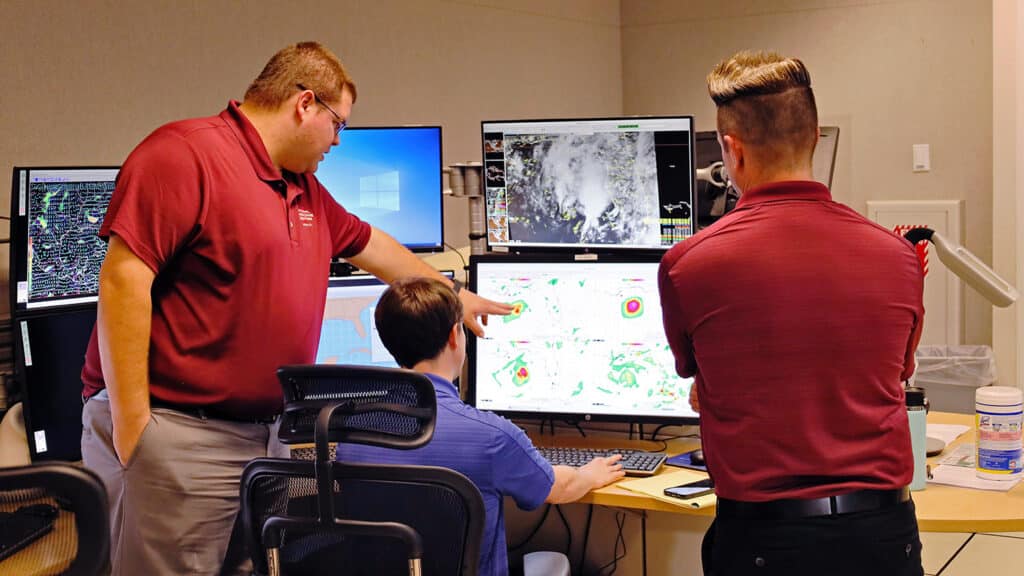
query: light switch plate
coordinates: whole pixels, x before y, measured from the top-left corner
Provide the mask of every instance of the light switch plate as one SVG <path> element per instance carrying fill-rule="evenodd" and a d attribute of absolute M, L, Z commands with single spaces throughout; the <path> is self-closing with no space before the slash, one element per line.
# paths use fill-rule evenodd
<path fill-rule="evenodd" d="M 913 172 L 925 172 L 930 171 L 930 144 L 913 144 Z"/>

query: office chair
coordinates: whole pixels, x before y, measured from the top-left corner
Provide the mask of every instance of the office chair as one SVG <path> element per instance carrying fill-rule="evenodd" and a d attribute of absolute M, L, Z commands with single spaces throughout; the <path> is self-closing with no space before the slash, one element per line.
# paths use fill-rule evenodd
<path fill-rule="evenodd" d="M 382 575 L 414 573 L 417 558 L 425 575 L 477 575 L 485 511 L 480 493 L 471 481 L 454 471 L 437 467 L 355 464 L 333 461 L 330 442 L 359 443 L 406 450 L 424 445 L 432 435 L 436 409 L 433 385 L 424 375 L 409 370 L 327 365 L 283 367 L 277 372 L 286 396 L 279 436 L 284 443 L 315 443 L 315 458 L 311 461 L 263 458 L 252 461 L 243 472 L 241 484 L 241 515 L 256 574 L 337 574 L 341 568 L 346 575 Z"/>
<path fill-rule="evenodd" d="M 0 469 L 0 574 L 62 574 L 72 576 L 91 576 L 108 572 L 109 566 L 109 511 L 106 491 L 100 479 L 90 470 L 67 463 L 43 463 L 33 465 Z"/>

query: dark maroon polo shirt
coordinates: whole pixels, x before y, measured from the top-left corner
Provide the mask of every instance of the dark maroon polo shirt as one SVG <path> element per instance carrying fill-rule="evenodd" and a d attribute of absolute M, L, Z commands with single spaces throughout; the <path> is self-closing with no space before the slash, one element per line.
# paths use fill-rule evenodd
<path fill-rule="evenodd" d="M 273 165 L 258 133 L 233 102 L 218 116 L 174 122 L 157 129 L 132 152 L 122 168 L 100 236 L 116 235 L 157 274 L 152 290 L 153 307 L 149 368 L 151 396 L 166 402 L 203 406 L 236 417 L 260 417 L 279 413 L 283 396 L 274 371 L 281 365 L 313 362 L 323 317 L 330 257 L 357 255 L 369 241 L 370 227 L 338 205 L 313 175 L 281 172 Z M 94 329 L 83 370 L 84 394 L 90 397 L 105 386 Z"/>
<path fill-rule="evenodd" d="M 906 241 L 831 199 L 828 188 L 813 182 L 777 182 L 744 192 L 734 211 L 664 255 L 659 275 L 665 329 L 681 376 L 695 376 L 699 396 L 702 439 L 707 462 L 719 496 L 742 501 L 821 497 L 863 489 L 889 489 L 909 485 L 913 463 L 901 381 L 910 376 L 923 318 L 923 274 L 912 246 Z"/>

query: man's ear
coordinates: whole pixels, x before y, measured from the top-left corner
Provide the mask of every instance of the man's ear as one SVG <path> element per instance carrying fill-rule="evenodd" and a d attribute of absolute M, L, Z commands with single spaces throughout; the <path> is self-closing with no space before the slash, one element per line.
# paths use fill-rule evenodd
<path fill-rule="evenodd" d="M 459 331 L 463 330 L 462 322 L 456 322 L 453 326 L 449 333 L 447 344 L 448 347 L 454 350 L 458 347 L 458 343 Z"/>
<path fill-rule="evenodd" d="M 744 155 L 744 148 L 742 142 L 731 135 L 727 134 L 722 136 L 722 141 L 723 151 L 729 155 L 732 159 L 734 164 L 738 167 L 742 166 L 745 160 Z"/>
<path fill-rule="evenodd" d="M 305 90 L 300 92 L 294 103 L 294 110 L 297 117 L 303 119 L 310 117 L 316 112 L 316 103 L 315 98 L 312 92 L 308 90 Z"/>

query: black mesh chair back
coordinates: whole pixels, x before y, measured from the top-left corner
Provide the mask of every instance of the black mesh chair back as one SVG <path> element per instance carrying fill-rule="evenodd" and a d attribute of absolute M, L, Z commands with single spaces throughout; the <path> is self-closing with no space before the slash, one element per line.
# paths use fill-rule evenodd
<path fill-rule="evenodd" d="M 351 366 L 286 366 L 277 371 L 286 398 L 279 435 L 283 443 L 316 443 L 311 461 L 262 458 L 250 463 L 243 474 L 241 488 L 241 512 L 256 573 L 310 574 L 337 574 L 342 566 L 346 575 L 409 575 L 408 550 L 420 546 L 423 575 L 477 575 L 485 512 L 479 491 L 471 481 L 453 470 L 422 466 L 361 465 L 335 462 L 329 443 L 341 442 L 409 450 L 426 444 L 432 438 L 437 406 L 432 382 L 422 374 L 409 370 Z M 269 564 L 263 553 L 269 541 L 275 551 Z M 401 532 L 398 526 L 411 528 L 417 539 Z"/>
<path fill-rule="evenodd" d="M 425 576 L 477 575 L 485 513 L 480 493 L 471 481 L 455 471 L 438 467 L 346 464 L 334 462 L 334 493 L 335 515 L 346 520 L 373 522 L 396 522 L 414 529 L 422 539 L 421 569 Z M 402 543 L 395 540 L 356 535 L 339 536 L 327 530 L 304 530 L 283 534 L 279 557 L 281 574 L 336 575 L 342 565 L 346 576 L 395 576 L 409 574 Z M 271 517 L 316 519 L 319 511 L 315 461 L 259 459 L 249 464 L 242 478 L 242 514 L 251 549 L 262 550 L 259 528 Z M 269 570 L 263 554 L 252 554 L 255 574 L 267 574 Z"/>
<path fill-rule="evenodd" d="M 0 469 L 0 574 L 14 574 L 91 576 L 106 573 L 109 567 L 109 514 L 106 491 L 101 481 L 92 471 L 71 464 L 54 462 Z"/>
<path fill-rule="evenodd" d="M 284 392 L 284 407 L 278 439 L 287 444 L 313 442 L 315 423 L 321 408 L 333 402 L 344 405 L 331 418 L 328 442 L 346 442 L 404 449 L 411 449 L 425 444 L 432 437 L 436 405 L 433 385 L 426 376 L 412 370 L 342 365 L 297 365 L 281 367 L 277 373 Z"/>

